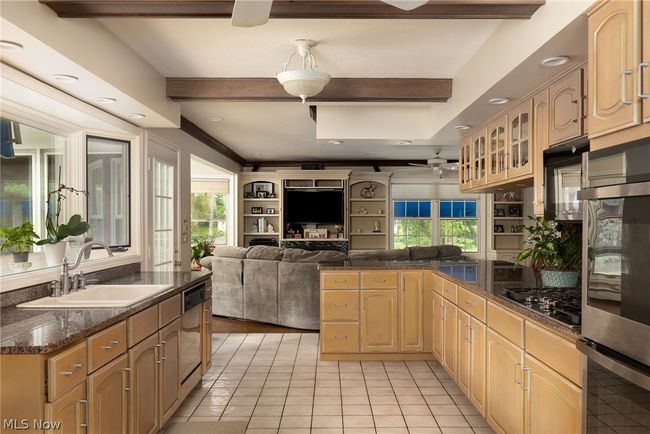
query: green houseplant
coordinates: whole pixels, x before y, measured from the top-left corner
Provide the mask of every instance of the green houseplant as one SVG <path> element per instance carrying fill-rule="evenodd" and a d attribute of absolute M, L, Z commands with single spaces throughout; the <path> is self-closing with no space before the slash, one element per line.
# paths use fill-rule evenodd
<path fill-rule="evenodd" d="M 39 237 L 34 231 L 33 225 L 29 222 L 25 222 L 19 226 L 13 227 L 8 227 L 0 228 L 0 237 L 4 240 L 0 246 L 0 250 L 12 252 L 14 263 L 23 263 L 28 262 L 29 251 L 31 247 Z"/>
<path fill-rule="evenodd" d="M 580 232 L 575 229 L 560 231 L 556 222 L 547 220 L 541 217 L 528 217 L 536 223 L 527 227 L 520 224 L 520 228 L 524 228 L 530 233 L 524 243 L 528 246 L 517 255 L 515 263 L 518 264 L 530 257 L 532 268 L 540 272 L 543 286 L 548 287 L 560 287 L 567 288 L 576 286 L 582 262 L 581 249 L 582 240 Z"/>
<path fill-rule="evenodd" d="M 198 237 L 192 239 L 192 254 L 191 258 L 193 263 L 199 265 L 199 261 L 203 258 L 211 255 L 213 246 L 213 239 L 208 237 Z"/>

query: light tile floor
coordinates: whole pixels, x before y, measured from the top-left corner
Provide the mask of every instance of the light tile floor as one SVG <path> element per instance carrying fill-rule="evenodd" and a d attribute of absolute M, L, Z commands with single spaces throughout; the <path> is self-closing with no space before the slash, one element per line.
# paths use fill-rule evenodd
<path fill-rule="evenodd" d="M 319 348 L 319 334 L 214 334 L 213 366 L 175 414 L 173 420 L 240 420 L 249 422 L 247 434 L 285 433 L 300 434 L 305 433 L 340 434 L 391 433 L 486 434 L 494 432 L 446 372 L 437 362 L 414 361 L 322 362 L 318 360 Z"/>

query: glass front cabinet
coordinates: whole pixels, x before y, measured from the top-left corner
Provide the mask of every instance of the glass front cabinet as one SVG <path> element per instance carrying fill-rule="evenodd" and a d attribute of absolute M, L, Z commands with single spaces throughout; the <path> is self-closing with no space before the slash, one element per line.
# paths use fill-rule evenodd
<path fill-rule="evenodd" d="M 505 180 L 507 175 L 506 169 L 507 165 L 507 149 L 506 144 L 507 116 L 503 115 L 489 124 L 487 128 L 488 154 L 488 173 L 487 177 L 488 183 L 497 182 Z"/>
<path fill-rule="evenodd" d="M 472 150 L 471 148 L 472 162 L 471 188 L 484 185 L 487 183 L 487 169 L 486 171 L 487 161 L 486 128 L 481 128 L 472 135 Z"/>
<path fill-rule="evenodd" d="M 459 147 L 459 186 L 460 190 L 465 190 L 471 187 L 471 174 L 472 170 L 471 153 L 471 136 L 467 134 L 461 141 Z"/>
<path fill-rule="evenodd" d="M 532 100 L 528 99 L 508 113 L 508 151 L 507 155 L 508 165 L 507 179 L 511 179 L 532 173 L 532 155 L 531 148 L 532 146 L 530 132 L 530 123 L 532 108 Z"/>

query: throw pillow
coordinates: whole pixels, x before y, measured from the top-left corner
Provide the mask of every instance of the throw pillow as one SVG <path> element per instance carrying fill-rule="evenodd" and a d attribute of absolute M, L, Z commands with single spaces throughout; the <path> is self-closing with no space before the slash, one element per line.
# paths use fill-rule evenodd
<path fill-rule="evenodd" d="M 431 246 L 427 247 L 413 247 L 409 248 L 412 261 L 413 260 L 419 260 L 435 258 L 438 256 L 438 248 L 435 246 Z"/>
<path fill-rule="evenodd" d="M 327 251 L 323 250 L 315 251 L 309 251 L 301 249 L 294 249 L 290 248 L 285 250 L 282 261 L 289 262 L 314 263 L 332 261 L 338 261 L 347 260 L 348 258 L 346 254 L 338 251 Z"/>
<path fill-rule="evenodd" d="M 278 247 L 268 246 L 254 246 L 249 248 L 246 254 L 246 259 L 274 260 L 281 260 L 283 256 L 284 249 Z"/>

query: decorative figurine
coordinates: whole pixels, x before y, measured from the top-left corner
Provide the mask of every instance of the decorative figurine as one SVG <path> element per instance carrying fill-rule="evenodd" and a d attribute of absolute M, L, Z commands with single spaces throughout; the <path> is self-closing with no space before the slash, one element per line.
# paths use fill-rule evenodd
<path fill-rule="evenodd" d="M 363 207 L 361 207 L 360 209 L 359 207 L 358 213 L 363 215 L 368 214 L 368 212 L 367 208 Z"/>
<path fill-rule="evenodd" d="M 376 233 L 380 233 L 381 231 L 380 222 L 377 220 L 375 220 L 373 224 L 374 224 L 374 227 L 373 232 Z"/>
<path fill-rule="evenodd" d="M 363 232 L 362 228 L 357 228 L 356 231 L 357 233 L 361 233 Z"/>
<path fill-rule="evenodd" d="M 377 211 L 378 214 L 383 215 L 384 213 L 383 209 L 381 208 L 380 207 Z"/>
<path fill-rule="evenodd" d="M 371 199 L 375 197 L 377 185 L 373 183 L 370 183 L 368 187 L 365 187 L 361 190 L 360 194 L 362 198 Z"/>
<path fill-rule="evenodd" d="M 275 231 L 274 226 L 270 223 L 269 223 L 266 228 L 266 232 L 269 233 L 274 233 Z"/>

